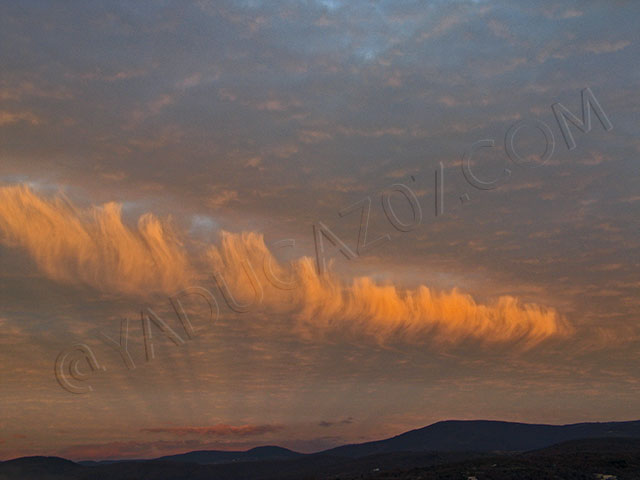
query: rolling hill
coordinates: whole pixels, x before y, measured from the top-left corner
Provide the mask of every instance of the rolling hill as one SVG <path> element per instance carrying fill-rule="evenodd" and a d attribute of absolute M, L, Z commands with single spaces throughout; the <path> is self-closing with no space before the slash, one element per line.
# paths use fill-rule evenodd
<path fill-rule="evenodd" d="M 0 480 L 108 480 L 126 480 L 213 479 L 222 480 L 349 479 L 354 478 L 389 479 L 465 478 L 472 476 L 495 479 L 595 478 L 596 473 L 614 475 L 620 480 L 627 478 L 640 479 L 640 421 L 625 422 L 585 423 L 559 426 L 490 421 L 444 421 L 383 440 L 343 446 L 312 454 L 303 454 L 275 446 L 258 447 L 247 451 L 196 451 L 149 460 L 74 463 L 57 457 L 25 457 L 0 463 Z"/>
<path fill-rule="evenodd" d="M 640 421 L 595 423 L 584 423 L 565 425 L 532 424 L 496 421 L 478 420 L 474 421 L 442 421 L 426 427 L 410 431 L 388 439 L 358 444 L 346 445 L 321 452 L 325 454 L 352 457 L 399 451 L 464 451 L 487 452 L 497 451 L 508 452 L 532 450 L 571 440 L 610 437 L 633 437 L 640 438 Z"/>

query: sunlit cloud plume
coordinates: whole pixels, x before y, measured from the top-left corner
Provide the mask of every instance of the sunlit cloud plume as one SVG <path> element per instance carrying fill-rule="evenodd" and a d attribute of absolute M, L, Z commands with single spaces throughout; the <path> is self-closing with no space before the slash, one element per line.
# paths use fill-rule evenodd
<path fill-rule="evenodd" d="M 146 294 L 154 292 L 172 292 L 187 284 L 192 275 L 187 255 L 177 235 L 168 222 L 162 221 L 151 214 L 142 215 L 133 229 L 123 223 L 120 204 L 112 203 L 82 209 L 75 206 L 62 195 L 48 198 L 39 195 L 27 186 L 0 187 L 0 240 L 6 245 L 23 248 L 27 251 L 41 271 L 49 278 L 66 283 L 85 284 L 110 293 L 129 294 Z"/>
<path fill-rule="evenodd" d="M 299 334 L 310 339 L 316 339 L 336 333 L 370 337 L 379 342 L 398 341 L 421 344 L 429 341 L 440 344 L 451 344 L 470 339 L 486 343 L 516 342 L 524 348 L 530 348 L 549 338 L 567 337 L 573 333 L 573 328 L 555 309 L 531 303 L 524 303 L 512 296 L 502 296 L 486 304 L 476 302 L 471 296 L 456 289 L 440 292 L 423 285 L 413 289 L 402 289 L 390 284 L 380 285 L 368 277 L 358 277 L 347 283 L 334 273 L 318 274 L 311 258 L 304 257 L 293 262 L 289 269 L 277 261 L 265 244 L 262 236 L 255 233 L 232 234 L 223 232 L 220 246 L 212 246 L 208 253 L 215 271 L 223 272 L 224 281 L 238 303 L 259 302 L 264 308 L 279 311 L 289 311 L 296 321 L 294 328 Z"/>
<path fill-rule="evenodd" d="M 573 328 L 555 309 L 532 303 L 524 303 L 514 296 L 501 296 L 487 303 L 479 303 L 470 295 L 455 288 L 450 291 L 438 291 L 423 285 L 410 289 L 402 289 L 390 284 L 381 284 L 366 276 L 346 281 L 335 273 L 318 274 L 313 259 L 304 256 L 286 265 L 278 261 L 265 243 L 262 234 L 251 232 L 237 234 L 222 231 L 219 244 L 208 247 L 205 260 L 227 304 L 237 312 L 262 310 L 268 313 L 281 313 L 291 319 L 290 331 L 313 342 L 334 337 L 368 338 L 380 344 L 398 342 L 417 344 L 431 343 L 445 346 L 471 340 L 485 344 L 512 343 L 524 348 L 530 348 L 549 338 L 563 338 L 573 334 Z M 135 229 L 123 224 L 120 205 L 113 203 L 82 209 L 71 204 L 64 196 L 42 197 L 25 185 L 0 188 L 0 239 L 4 244 L 24 248 L 47 277 L 61 282 L 85 284 L 109 293 L 132 295 L 143 295 L 156 292 L 172 295 L 196 283 L 193 265 L 201 264 L 202 259 L 190 254 L 182 243 L 187 237 L 150 213 L 141 216 Z"/>

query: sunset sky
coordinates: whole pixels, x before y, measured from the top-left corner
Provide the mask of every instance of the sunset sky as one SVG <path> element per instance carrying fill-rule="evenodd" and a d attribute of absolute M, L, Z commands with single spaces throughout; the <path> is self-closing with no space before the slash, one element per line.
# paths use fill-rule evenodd
<path fill-rule="evenodd" d="M 239 449 L 275 444 L 305 452 L 390 436 L 444 419 L 493 419 L 546 423 L 640 419 L 640 135 L 639 3 L 631 1 L 540 2 L 477 0 L 390 1 L 358 0 L 202 0 L 198 1 L 4 2 L 0 5 L 0 460 L 43 453 L 72 459 L 145 458 L 199 449 Z M 128 318 L 128 356 L 117 349 Z"/>

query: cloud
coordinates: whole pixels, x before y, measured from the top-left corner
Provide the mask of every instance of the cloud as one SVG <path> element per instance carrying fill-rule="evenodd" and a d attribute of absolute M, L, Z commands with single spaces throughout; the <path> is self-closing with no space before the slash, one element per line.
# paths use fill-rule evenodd
<path fill-rule="evenodd" d="M 0 100 L 18 101 L 28 98 L 50 99 L 57 100 L 67 100 L 73 97 L 65 87 L 59 86 L 42 85 L 40 79 L 32 77 L 25 77 L 19 76 L 11 79 L 0 80 Z"/>
<path fill-rule="evenodd" d="M 267 433 L 271 433 L 283 430 L 284 427 L 279 425 L 241 425 L 237 426 L 224 424 L 218 424 L 213 426 L 203 427 L 195 427 L 191 426 L 173 427 L 145 428 L 140 431 L 144 433 L 165 434 L 169 434 L 180 437 L 185 436 L 244 436 L 261 435 Z"/>
<path fill-rule="evenodd" d="M 631 42 L 624 40 L 612 42 L 612 41 L 593 42 L 584 47 L 587 52 L 596 54 L 617 52 L 625 48 L 631 44 Z"/>
<path fill-rule="evenodd" d="M 4 346 L 4 347 L 16 345 L 18 343 L 23 343 L 27 336 L 27 332 L 22 328 L 17 325 L 13 322 L 11 322 L 5 318 L 0 317 L 0 345 Z"/>
<path fill-rule="evenodd" d="M 208 247 L 204 259 L 189 254 L 183 245 L 186 235 L 174 230 L 168 221 L 162 221 L 149 212 L 141 216 L 135 229 L 123 224 L 120 205 L 112 203 L 80 209 L 60 195 L 46 199 L 24 185 L 0 188 L 0 242 L 25 249 L 45 276 L 57 281 L 88 285 L 108 293 L 142 295 L 158 292 L 172 294 L 191 285 L 196 278 L 192 265 L 204 262 L 210 266 L 229 306 L 237 312 L 260 308 L 270 313 L 284 313 L 291 319 L 290 331 L 313 342 L 334 337 L 367 338 L 381 344 L 392 342 L 449 345 L 471 340 L 485 344 L 514 343 L 528 349 L 549 338 L 565 338 L 573 332 L 573 328 L 555 309 L 532 303 L 524 303 L 514 296 L 501 296 L 483 304 L 456 288 L 449 291 L 437 291 L 424 285 L 411 289 L 403 289 L 391 284 L 381 284 L 366 276 L 345 280 L 331 271 L 319 275 L 311 258 L 303 257 L 293 261 L 289 267 L 278 262 L 265 243 L 262 234 L 251 232 L 237 234 L 221 231 L 219 244 Z"/>
<path fill-rule="evenodd" d="M 21 122 L 25 122 L 32 125 L 38 125 L 43 122 L 38 116 L 31 112 L 26 111 L 24 112 L 14 112 L 0 111 L 0 126 Z"/>
<path fill-rule="evenodd" d="M 81 80 L 94 80 L 106 82 L 113 82 L 132 79 L 133 78 L 137 78 L 147 74 L 147 70 L 143 68 L 136 68 L 134 69 L 126 69 L 110 73 L 107 73 L 100 70 L 85 73 L 76 76 Z M 69 74 L 66 76 L 74 76 Z"/>
<path fill-rule="evenodd" d="M 331 427 L 343 425 L 348 425 L 353 423 L 353 417 L 349 417 L 338 421 L 319 421 L 318 426 L 326 428 Z"/>
<path fill-rule="evenodd" d="M 456 14 L 447 15 L 442 18 L 434 25 L 428 30 L 422 33 L 420 36 L 421 39 L 429 39 L 440 36 L 448 32 L 453 28 L 459 25 L 465 20 L 465 16 L 456 13 Z"/>
<path fill-rule="evenodd" d="M 220 188 L 222 189 L 216 189 L 212 194 L 207 200 L 209 206 L 215 209 L 221 208 L 231 202 L 237 201 L 239 197 L 237 191 L 228 189 Z"/>
<path fill-rule="evenodd" d="M 420 344 L 430 341 L 442 345 L 458 343 L 470 339 L 489 344 L 515 342 L 526 348 L 530 348 L 547 339 L 555 337 L 563 338 L 573 334 L 573 328 L 555 309 L 531 303 L 524 303 L 513 296 L 502 296 L 485 304 L 479 303 L 469 295 L 455 288 L 450 291 L 437 291 L 423 285 L 413 289 L 402 289 L 390 284 L 379 284 L 368 277 L 358 277 L 347 283 L 331 272 L 319 276 L 311 258 L 304 257 L 293 262 L 290 271 L 276 260 L 265 244 L 262 236 L 255 233 L 232 234 L 224 232 L 219 246 L 210 247 L 208 255 L 214 271 L 223 273 L 224 280 L 239 305 L 258 301 L 264 308 L 274 311 L 290 313 L 296 321 L 293 330 L 305 338 L 316 340 L 336 334 L 357 337 L 369 337 L 380 343 L 399 341 Z M 287 283 L 294 287 L 288 291 L 281 288 Z M 261 278 L 256 272 L 262 271 Z"/>
<path fill-rule="evenodd" d="M 41 271 L 49 278 L 66 283 L 85 284 L 111 293 L 144 295 L 155 292 L 173 292 L 187 284 L 192 275 L 187 256 L 177 235 L 167 221 L 162 221 L 151 214 L 145 214 L 138 219 L 137 226 L 132 228 L 123 223 L 120 204 L 111 203 L 80 210 L 61 195 L 51 198 L 42 197 L 26 186 L 0 187 L 0 241 L 6 245 L 24 248 Z"/>
<path fill-rule="evenodd" d="M 569 8 L 565 10 L 560 11 L 561 7 L 555 6 L 549 9 L 543 9 L 542 12 L 544 16 L 550 19 L 559 19 L 563 20 L 568 19 L 580 17 L 585 13 L 574 8 Z"/>

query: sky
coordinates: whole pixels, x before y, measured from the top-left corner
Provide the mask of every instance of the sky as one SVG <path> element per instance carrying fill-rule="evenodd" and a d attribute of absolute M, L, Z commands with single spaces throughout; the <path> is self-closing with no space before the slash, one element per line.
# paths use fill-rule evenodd
<path fill-rule="evenodd" d="M 386 437 L 446 419 L 490 419 L 557 424 L 639 419 L 640 301 L 638 294 L 640 182 L 638 3 L 631 1 L 525 1 L 204 0 L 139 2 L 3 2 L 0 11 L 0 460 L 27 455 L 57 455 L 72 459 L 146 458 L 198 449 L 241 449 L 274 444 L 306 452 Z"/>

